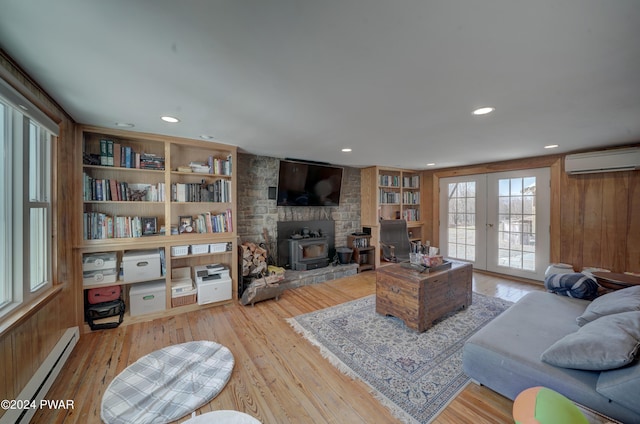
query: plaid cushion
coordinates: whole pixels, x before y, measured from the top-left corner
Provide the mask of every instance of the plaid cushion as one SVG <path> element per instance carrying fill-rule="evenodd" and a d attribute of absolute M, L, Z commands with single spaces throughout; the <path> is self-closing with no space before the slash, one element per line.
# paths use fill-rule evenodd
<path fill-rule="evenodd" d="M 230 378 L 235 359 L 229 349 L 217 343 L 209 341 L 195 341 L 167 347 L 148 354 L 129 366 L 110 383 L 102 399 L 101 418 L 107 424 L 126 423 L 167 423 L 178 419 L 192 412 L 212 399 L 222 390 Z"/>

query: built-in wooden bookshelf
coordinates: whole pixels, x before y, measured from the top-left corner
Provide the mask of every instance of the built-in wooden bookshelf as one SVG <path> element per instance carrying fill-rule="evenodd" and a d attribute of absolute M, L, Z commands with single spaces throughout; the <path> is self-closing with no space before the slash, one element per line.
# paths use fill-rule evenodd
<path fill-rule="evenodd" d="M 76 134 L 77 152 L 82 161 L 77 164 L 77 221 L 82 228 L 76 235 L 74 246 L 76 285 L 78 291 L 111 285 L 122 285 L 123 298 L 129 310 L 128 292 L 132 284 L 124 281 L 121 269 L 125 252 L 155 249 L 161 254 L 163 272 L 161 279 L 165 280 L 166 303 L 164 311 L 141 316 L 125 315 L 125 323 L 197 309 L 201 307 L 227 303 L 238 298 L 237 286 L 236 181 L 237 150 L 235 146 L 159 135 L 85 126 L 79 126 Z M 220 263 L 228 268 L 231 279 L 231 298 L 215 303 L 200 306 L 196 303 L 172 307 L 171 277 L 173 269 Z M 83 260 L 89 255 L 102 252 L 113 252 L 117 255 L 118 277 L 116 282 L 83 284 Z M 82 327 L 85 322 L 84 296 L 79 296 L 77 323 Z M 212 245 L 210 250 L 202 251 L 208 245 Z"/>
<path fill-rule="evenodd" d="M 364 231 L 371 233 L 371 246 L 379 246 L 379 219 L 406 219 L 409 238 L 413 241 L 422 241 L 423 226 L 421 204 L 422 175 L 419 171 L 375 166 L 361 169 L 361 224 Z M 375 248 L 375 267 L 380 266 L 380 250 Z"/>

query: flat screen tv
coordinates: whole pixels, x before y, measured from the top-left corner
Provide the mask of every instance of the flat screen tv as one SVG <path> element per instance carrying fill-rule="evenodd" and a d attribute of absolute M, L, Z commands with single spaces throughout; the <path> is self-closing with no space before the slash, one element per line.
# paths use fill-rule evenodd
<path fill-rule="evenodd" d="M 277 195 L 277 206 L 339 206 L 343 170 L 342 167 L 306 162 L 287 160 L 281 160 L 279 166 L 279 173 Z"/>

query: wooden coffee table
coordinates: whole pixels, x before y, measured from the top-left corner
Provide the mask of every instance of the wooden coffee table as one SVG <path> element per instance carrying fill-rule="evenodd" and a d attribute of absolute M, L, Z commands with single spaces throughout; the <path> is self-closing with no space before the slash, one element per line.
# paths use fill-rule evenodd
<path fill-rule="evenodd" d="M 434 321 L 451 312 L 468 307 L 472 302 L 472 268 L 471 264 L 456 261 L 452 261 L 452 268 L 433 272 L 420 272 L 403 264 L 396 264 L 382 267 L 377 269 L 376 290 L 376 313 L 393 316 L 402 319 L 409 328 L 422 332 L 432 326 Z"/>

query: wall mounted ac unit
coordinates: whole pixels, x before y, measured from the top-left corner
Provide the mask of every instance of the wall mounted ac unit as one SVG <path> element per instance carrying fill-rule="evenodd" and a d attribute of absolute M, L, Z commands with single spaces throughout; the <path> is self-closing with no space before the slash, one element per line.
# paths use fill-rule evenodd
<path fill-rule="evenodd" d="M 609 172 L 635 170 L 640 169 L 640 148 L 626 148 L 624 149 L 617 149 L 568 155 L 565 158 L 565 171 L 569 174 L 579 174 Z"/>

